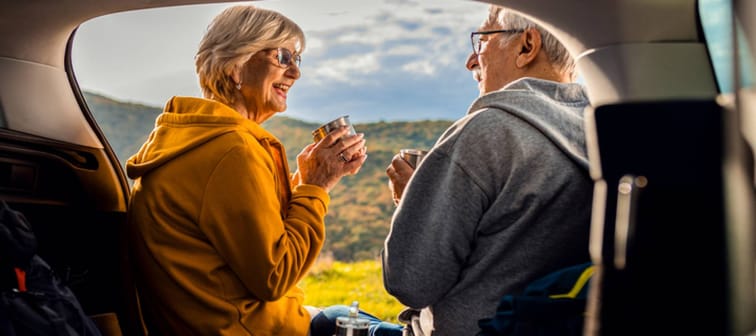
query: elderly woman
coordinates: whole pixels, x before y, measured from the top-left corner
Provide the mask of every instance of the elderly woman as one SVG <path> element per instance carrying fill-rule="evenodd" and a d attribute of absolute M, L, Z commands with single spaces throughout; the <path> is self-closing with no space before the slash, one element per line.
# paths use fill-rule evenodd
<path fill-rule="evenodd" d="M 327 325 L 325 333 L 332 334 L 335 320 L 343 309 L 336 307 L 323 312 L 303 306 L 303 291 L 296 286 L 316 260 L 325 238 L 324 218 L 329 202 L 329 192 L 343 176 L 357 173 L 367 158 L 363 134 L 349 135 L 346 126 L 304 148 L 297 156 L 297 173 L 290 174 L 284 148 L 278 139 L 260 126 L 276 113 L 286 111 L 289 90 L 300 76 L 300 57 L 305 45 L 304 34 L 298 25 L 279 13 L 250 6 L 235 6 L 225 10 L 213 20 L 200 44 L 196 57 L 196 68 L 204 98 L 173 97 L 167 103 L 146 143 L 127 162 L 127 175 L 135 180 L 130 200 L 129 218 L 132 255 L 138 272 L 137 282 L 148 325 L 167 335 L 308 335 L 312 317 Z M 385 325 L 373 318 L 373 325 Z"/>

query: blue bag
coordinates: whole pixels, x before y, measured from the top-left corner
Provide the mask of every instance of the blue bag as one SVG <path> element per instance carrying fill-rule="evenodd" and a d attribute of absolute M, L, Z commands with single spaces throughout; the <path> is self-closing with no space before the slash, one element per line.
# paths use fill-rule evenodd
<path fill-rule="evenodd" d="M 521 295 L 505 295 L 499 302 L 495 315 L 491 318 L 481 319 L 478 323 L 480 330 L 477 336 L 516 336 L 535 335 L 542 336 L 553 335 L 568 336 L 572 335 L 579 336 L 583 334 L 583 328 L 589 284 L 595 267 L 589 262 L 558 270 L 529 284 Z"/>

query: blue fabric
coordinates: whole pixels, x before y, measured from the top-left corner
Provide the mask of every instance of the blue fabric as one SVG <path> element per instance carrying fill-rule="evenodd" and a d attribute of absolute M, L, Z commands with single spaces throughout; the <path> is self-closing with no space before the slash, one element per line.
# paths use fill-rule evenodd
<path fill-rule="evenodd" d="M 593 273 L 592 263 L 588 262 L 559 270 L 533 282 L 527 287 L 522 295 L 506 295 L 501 298 L 494 317 L 479 320 L 480 331 L 476 336 L 544 336 L 554 335 L 565 336 L 581 336 L 583 333 L 584 315 L 586 308 L 589 284 Z"/>
<path fill-rule="evenodd" d="M 347 317 L 349 314 L 349 306 L 343 305 L 334 305 L 326 308 L 316 315 L 311 321 L 310 332 L 310 336 L 333 336 L 336 331 L 336 321 L 338 317 Z M 370 314 L 360 310 L 359 314 L 359 318 L 367 319 L 369 322 L 368 336 L 401 336 L 403 328 L 401 325 L 385 322 Z"/>

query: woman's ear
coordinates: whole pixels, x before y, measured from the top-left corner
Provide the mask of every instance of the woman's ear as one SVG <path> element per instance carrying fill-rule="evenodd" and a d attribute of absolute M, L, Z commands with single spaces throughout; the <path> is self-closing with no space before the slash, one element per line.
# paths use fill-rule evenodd
<path fill-rule="evenodd" d="M 527 28 L 520 36 L 518 40 L 520 44 L 520 51 L 516 60 L 516 67 L 523 68 L 534 62 L 541 49 L 542 44 L 540 32 L 534 28 Z"/>
<path fill-rule="evenodd" d="M 237 64 L 238 65 L 234 65 L 230 71 L 230 73 L 228 74 L 235 85 L 242 83 L 241 72 L 241 66 Z"/>

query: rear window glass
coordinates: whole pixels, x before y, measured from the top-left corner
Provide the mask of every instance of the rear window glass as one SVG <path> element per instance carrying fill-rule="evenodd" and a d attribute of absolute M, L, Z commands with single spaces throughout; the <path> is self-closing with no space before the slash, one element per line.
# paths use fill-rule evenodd
<path fill-rule="evenodd" d="M 753 58 L 748 49 L 747 42 L 742 35 L 742 27 L 738 24 L 733 31 L 733 15 L 731 1 L 727 0 L 699 0 L 699 12 L 702 25 L 718 84 L 722 93 L 733 93 L 737 73 L 738 79 L 744 87 L 753 87 Z M 740 68 L 736 70 L 735 55 L 735 37 L 739 45 L 738 64 Z"/>

